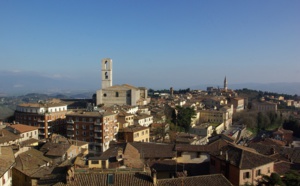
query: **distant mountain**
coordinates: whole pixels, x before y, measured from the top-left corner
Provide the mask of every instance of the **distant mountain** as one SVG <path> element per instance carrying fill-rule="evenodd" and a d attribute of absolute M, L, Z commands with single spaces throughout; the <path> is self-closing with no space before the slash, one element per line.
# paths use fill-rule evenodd
<path fill-rule="evenodd" d="M 54 76 L 56 75 L 50 76 L 34 72 L 20 72 L 0 71 L 0 95 L 4 96 L 17 95 L 22 95 L 33 92 L 36 93 L 55 94 L 59 93 L 63 94 L 89 92 L 97 90 L 96 86 L 94 82 L 86 82 L 80 79 L 74 79 L 66 77 Z"/>

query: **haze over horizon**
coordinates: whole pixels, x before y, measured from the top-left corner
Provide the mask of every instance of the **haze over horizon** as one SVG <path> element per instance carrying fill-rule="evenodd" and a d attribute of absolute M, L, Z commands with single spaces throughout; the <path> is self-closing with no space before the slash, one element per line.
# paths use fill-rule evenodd
<path fill-rule="evenodd" d="M 224 77 L 227 76 L 229 85 L 256 83 L 268 84 L 277 83 L 300 83 L 300 10 L 300 1 L 295 0 L 287 1 L 272 0 L 260 1 L 160 1 L 140 1 L 134 0 L 120 1 L 48 1 L 0 1 L 0 8 L 0 60 L 1 64 L 0 77 L 0 92 L 10 89 L 17 91 L 27 89 L 32 90 L 47 87 L 58 90 L 67 89 L 79 90 L 92 89 L 98 90 L 101 86 L 100 71 L 101 58 L 113 58 L 113 84 L 129 84 L 157 89 L 173 87 L 177 89 L 203 85 L 222 85 Z"/>

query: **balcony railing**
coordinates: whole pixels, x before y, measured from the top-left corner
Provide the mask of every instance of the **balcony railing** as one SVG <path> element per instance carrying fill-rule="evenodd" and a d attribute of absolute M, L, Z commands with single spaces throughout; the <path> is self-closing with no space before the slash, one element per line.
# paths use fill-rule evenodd
<path fill-rule="evenodd" d="M 99 126 L 101 126 L 103 124 L 99 122 L 95 122 L 94 125 Z"/>
<path fill-rule="evenodd" d="M 67 130 L 74 130 L 74 127 L 67 127 Z"/>
<path fill-rule="evenodd" d="M 74 134 L 67 134 L 67 137 L 74 137 Z"/>
<path fill-rule="evenodd" d="M 94 132 L 102 132 L 102 130 L 98 129 L 94 129 Z"/>
<path fill-rule="evenodd" d="M 95 139 L 102 139 L 102 137 L 100 136 L 94 136 Z"/>
<path fill-rule="evenodd" d="M 74 124 L 74 121 L 72 120 L 68 120 L 67 123 L 70 124 Z"/>

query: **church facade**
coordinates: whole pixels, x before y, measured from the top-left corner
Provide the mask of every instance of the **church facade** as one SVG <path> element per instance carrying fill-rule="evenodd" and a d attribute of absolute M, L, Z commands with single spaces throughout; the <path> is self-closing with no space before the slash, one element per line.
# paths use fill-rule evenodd
<path fill-rule="evenodd" d="M 112 76 L 113 71 L 112 64 L 112 59 L 108 58 L 104 58 L 101 63 L 102 68 L 101 72 L 102 82 L 102 89 L 98 90 L 96 94 L 96 103 L 97 105 L 104 104 L 105 106 L 120 105 L 129 105 L 133 106 L 138 105 L 144 105 L 148 104 L 149 100 L 147 94 L 148 96 L 148 90 L 144 87 L 135 87 L 131 85 L 126 84 L 120 85 L 114 85 L 113 87 Z"/>

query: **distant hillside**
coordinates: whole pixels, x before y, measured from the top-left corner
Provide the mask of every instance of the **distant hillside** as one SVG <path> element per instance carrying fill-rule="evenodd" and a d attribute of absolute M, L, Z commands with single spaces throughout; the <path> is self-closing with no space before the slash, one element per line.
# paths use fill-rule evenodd
<path fill-rule="evenodd" d="M 245 88 L 254 90 L 272 92 L 282 94 L 296 95 L 294 94 L 300 95 L 300 82 L 295 82 L 297 83 L 248 83 L 232 84 L 228 84 L 228 87 L 231 89 L 241 89 Z M 193 89 L 199 89 L 206 90 L 206 88 L 210 86 L 217 87 L 219 86 L 217 85 L 200 85 L 191 87 L 189 88 Z M 219 87 L 222 88 L 222 86 Z"/>

